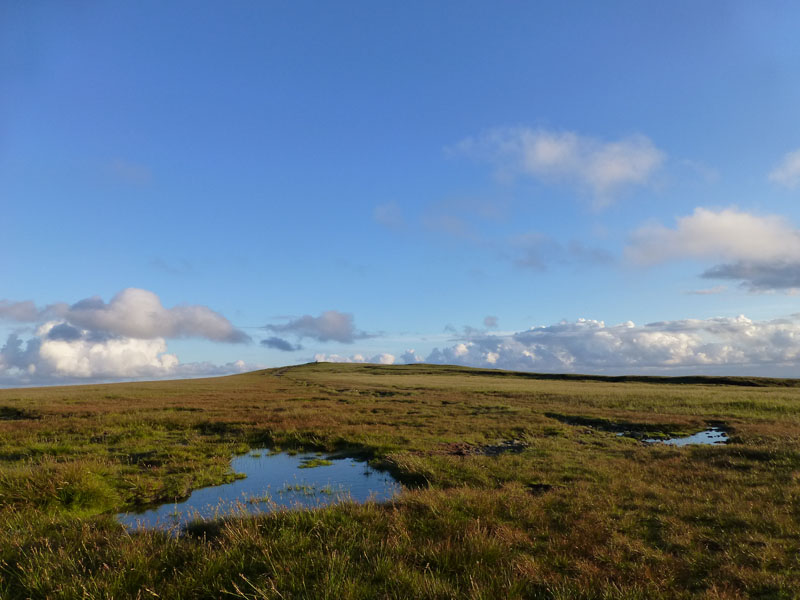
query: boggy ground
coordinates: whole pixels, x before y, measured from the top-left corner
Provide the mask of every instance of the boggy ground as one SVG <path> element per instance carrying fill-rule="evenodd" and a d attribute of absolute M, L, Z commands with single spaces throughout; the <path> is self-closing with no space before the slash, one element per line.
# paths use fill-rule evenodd
<path fill-rule="evenodd" d="M 750 598 L 800 598 L 800 387 L 792 380 L 686 378 L 682 380 L 541 376 L 450 367 L 311 364 L 214 379 L 33 389 L 0 390 L 0 598 Z M 154 530 L 128 534 L 113 515 L 137 505 L 183 498 L 194 488 L 230 480 L 229 458 L 252 447 L 304 448 L 362 454 L 413 486 L 391 503 L 341 506 L 197 524 L 179 538 Z M 685 436 L 711 424 L 723 425 L 732 440 L 725 446 L 672 447 L 646 444 L 616 431 Z"/>

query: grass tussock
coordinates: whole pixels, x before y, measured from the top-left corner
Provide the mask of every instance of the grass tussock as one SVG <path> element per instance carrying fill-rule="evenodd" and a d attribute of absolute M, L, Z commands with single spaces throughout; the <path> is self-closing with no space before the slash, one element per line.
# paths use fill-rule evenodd
<path fill-rule="evenodd" d="M 796 598 L 800 590 L 800 393 L 795 381 L 734 378 L 682 378 L 678 380 L 535 375 L 422 365 L 398 367 L 318 364 L 215 379 L 0 391 L 0 598 L 548 598 Z M 181 537 L 155 531 L 128 532 L 114 520 L 116 511 L 183 498 L 198 487 L 232 481 L 229 458 L 255 447 L 356 455 L 390 471 L 410 487 L 391 503 L 341 504 L 315 510 L 287 511 L 193 523 Z M 731 443 L 720 447 L 648 445 L 619 432 L 637 431 L 651 435 L 687 435 L 712 425 L 725 427 Z M 306 466 L 323 467 L 327 459 L 315 458 Z"/>

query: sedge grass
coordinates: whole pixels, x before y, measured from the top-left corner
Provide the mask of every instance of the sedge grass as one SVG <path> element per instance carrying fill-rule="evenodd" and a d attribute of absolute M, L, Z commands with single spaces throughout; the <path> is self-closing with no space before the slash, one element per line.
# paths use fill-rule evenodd
<path fill-rule="evenodd" d="M 546 377 L 425 365 L 404 367 L 318 364 L 213 379 L 0 391 L 0 598 L 794 598 L 800 596 L 800 390 L 793 381 L 748 379 L 614 380 Z M 181 536 L 146 530 L 129 533 L 112 517 L 115 512 L 157 502 L 177 502 L 198 487 L 230 481 L 229 458 L 255 447 L 359 456 L 391 471 L 410 487 L 391 503 L 344 503 L 311 510 L 281 510 L 257 516 L 231 515 L 191 524 Z M 616 426 L 664 435 L 687 435 L 713 424 L 721 424 L 731 437 L 728 445 L 676 448 L 614 435 Z M 490 455 L 453 450 L 486 446 L 517 439 L 519 451 Z"/>

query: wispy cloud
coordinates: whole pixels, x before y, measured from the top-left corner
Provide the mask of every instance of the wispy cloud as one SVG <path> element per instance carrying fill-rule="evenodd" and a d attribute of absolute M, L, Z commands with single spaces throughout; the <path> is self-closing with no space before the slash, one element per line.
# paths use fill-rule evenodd
<path fill-rule="evenodd" d="M 768 175 L 768 179 L 772 182 L 790 189 L 794 189 L 800 186 L 800 149 L 788 153 L 783 157 L 781 161 Z"/>
<path fill-rule="evenodd" d="M 723 293 L 727 290 L 727 286 L 722 285 L 718 285 L 711 288 L 700 289 L 694 290 L 689 290 L 684 293 L 690 295 L 703 295 L 701 296 L 710 295 L 715 295 Z"/>
<path fill-rule="evenodd" d="M 531 232 L 512 237 L 509 241 L 508 246 L 515 265 L 536 271 L 544 271 L 551 265 L 555 264 L 579 266 L 595 266 L 609 264 L 615 261 L 615 257 L 605 249 L 587 246 L 578 240 L 572 240 L 564 244 L 544 234 L 537 232 Z"/>
<path fill-rule="evenodd" d="M 520 127 L 492 129 L 478 136 L 466 138 L 448 149 L 449 153 L 465 155 L 493 165 L 500 177 L 508 179 L 523 174 L 549 183 L 562 183 L 589 190 L 593 197 L 595 207 L 601 208 L 612 203 L 619 192 L 628 187 L 647 184 L 665 160 L 665 153 L 658 149 L 648 137 L 638 134 L 611 141 L 602 140 L 568 131 L 558 131 Z"/>
<path fill-rule="evenodd" d="M 110 162 L 109 169 L 112 175 L 119 180 L 126 183 L 140 185 L 149 184 L 152 180 L 153 176 L 152 171 L 148 166 L 128 160 L 117 158 Z"/>
<path fill-rule="evenodd" d="M 149 261 L 149 266 L 173 276 L 183 276 L 192 273 L 194 270 L 192 263 L 185 259 L 181 259 L 174 262 L 169 262 L 161 257 L 156 257 Z"/>
<path fill-rule="evenodd" d="M 376 206 L 373 210 L 373 219 L 379 224 L 389 229 L 396 230 L 403 230 L 406 226 L 406 221 L 398 204 L 394 202 L 390 202 Z"/>

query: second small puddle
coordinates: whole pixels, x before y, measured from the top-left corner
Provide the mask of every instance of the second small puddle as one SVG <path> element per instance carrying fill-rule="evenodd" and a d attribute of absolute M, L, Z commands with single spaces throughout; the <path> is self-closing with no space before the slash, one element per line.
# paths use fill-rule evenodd
<path fill-rule="evenodd" d="M 169 503 L 141 512 L 128 512 L 117 515 L 118 520 L 127 528 L 172 529 L 198 519 L 213 519 L 241 513 L 259 514 L 283 508 L 298 509 L 323 506 L 344 500 L 360 502 L 389 500 L 401 491 L 402 486 L 387 473 L 374 469 L 364 462 L 349 458 L 326 459 L 315 453 L 286 454 L 255 450 L 231 460 L 233 472 L 245 474 L 246 478 L 222 485 L 197 489 L 186 500 L 176 503 Z"/>
<path fill-rule="evenodd" d="M 662 439 L 652 438 L 642 440 L 647 443 L 660 443 L 668 445 L 682 446 L 695 444 L 708 445 L 718 445 L 727 443 L 728 437 L 724 430 L 714 427 L 685 437 Z"/>

